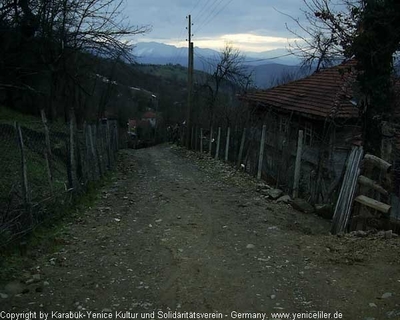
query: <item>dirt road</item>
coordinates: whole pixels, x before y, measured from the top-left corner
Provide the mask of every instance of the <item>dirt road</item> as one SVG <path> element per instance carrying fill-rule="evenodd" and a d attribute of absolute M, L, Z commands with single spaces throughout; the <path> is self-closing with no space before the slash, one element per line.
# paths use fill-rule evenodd
<path fill-rule="evenodd" d="M 160 312 L 198 312 L 198 319 L 206 312 L 222 312 L 225 319 L 264 314 L 265 318 L 272 318 L 271 313 L 317 311 L 334 314 L 342 313 L 342 319 L 400 319 L 400 242 L 398 238 L 389 240 L 371 236 L 365 238 L 329 236 L 329 222 L 318 217 L 297 212 L 288 205 L 273 203 L 256 192 L 256 184 L 251 178 L 211 159 L 200 159 L 195 154 L 165 145 L 146 149 L 121 151 L 118 170 L 111 185 L 102 190 L 96 205 L 67 226 L 62 240 L 63 244 L 57 252 L 39 255 L 33 263 L 35 267 L 26 271 L 24 276 L 15 280 L 29 282 L 16 287 L 14 295 L 1 290 L 0 309 L 15 312 L 27 311 L 58 312 L 81 311 L 100 311 L 112 313 L 114 318 L 122 311 L 129 319 L 139 312 Z M 323 319 L 325 314 L 319 313 L 317 319 Z"/>

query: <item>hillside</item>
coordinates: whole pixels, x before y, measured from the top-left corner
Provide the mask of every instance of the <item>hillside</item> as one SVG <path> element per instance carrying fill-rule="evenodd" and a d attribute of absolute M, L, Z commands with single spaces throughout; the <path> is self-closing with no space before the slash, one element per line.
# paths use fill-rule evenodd
<path fill-rule="evenodd" d="M 137 43 L 133 51 L 138 64 L 137 69 L 151 75 L 160 76 L 167 79 L 186 81 L 187 77 L 187 48 L 180 48 L 155 42 Z M 268 88 L 282 81 L 295 80 L 307 75 L 298 64 L 298 61 L 291 56 L 285 57 L 287 53 L 284 49 L 278 49 L 259 53 L 250 53 L 246 54 L 246 67 L 248 71 L 253 73 L 253 78 L 254 86 L 261 88 Z M 198 78 L 203 79 L 206 74 L 214 71 L 219 52 L 214 50 L 195 47 L 195 54 L 194 67 Z M 283 56 L 282 58 L 274 59 L 279 56 Z M 272 62 L 268 62 L 270 58 Z"/>

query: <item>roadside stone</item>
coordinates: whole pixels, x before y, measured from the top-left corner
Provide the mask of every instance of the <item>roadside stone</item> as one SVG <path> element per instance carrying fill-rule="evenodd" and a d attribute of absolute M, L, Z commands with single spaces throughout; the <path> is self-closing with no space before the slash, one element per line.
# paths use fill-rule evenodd
<path fill-rule="evenodd" d="M 386 299 L 392 297 L 393 294 L 389 292 L 384 293 L 381 297 L 381 299 Z"/>
<path fill-rule="evenodd" d="M 32 278 L 34 281 L 35 282 L 39 282 L 41 279 L 41 275 L 39 274 L 34 274 L 32 277 Z"/>
<path fill-rule="evenodd" d="M 308 213 L 313 213 L 315 210 L 313 206 L 309 204 L 306 200 L 298 198 L 297 198 L 293 200 L 291 204 L 293 208 L 301 212 Z"/>
<path fill-rule="evenodd" d="M 393 236 L 392 230 L 387 230 L 389 231 L 385 231 L 384 238 L 387 239 L 391 239 Z"/>
<path fill-rule="evenodd" d="M 399 319 L 400 315 L 400 310 L 393 310 L 391 311 L 390 311 L 386 313 L 387 317 L 387 318 L 392 319 Z"/>
<path fill-rule="evenodd" d="M 271 300 L 274 300 L 276 297 L 276 295 L 272 295 L 270 296 Z"/>
<path fill-rule="evenodd" d="M 262 183 L 258 184 L 257 183 L 256 190 L 258 191 L 267 189 L 271 189 L 271 187 L 269 185 Z"/>
<path fill-rule="evenodd" d="M 362 230 L 358 230 L 357 231 L 353 231 L 349 234 L 352 236 L 359 237 L 367 237 L 368 235 L 368 233 Z"/>
<path fill-rule="evenodd" d="M 255 245 L 251 244 L 248 244 L 246 247 L 247 249 L 251 249 L 255 248 Z"/>
<path fill-rule="evenodd" d="M 284 195 L 277 199 L 277 203 L 282 203 L 289 204 L 292 200 L 290 196 L 288 195 Z"/>
<path fill-rule="evenodd" d="M 7 284 L 4 288 L 5 291 L 9 294 L 14 295 L 22 293 L 24 289 L 24 285 L 19 282 L 14 281 Z"/>
<path fill-rule="evenodd" d="M 283 191 L 279 189 L 270 189 L 267 191 L 267 195 L 274 200 L 278 199 L 283 193 Z"/>
<path fill-rule="evenodd" d="M 369 303 L 369 307 L 374 308 L 376 308 L 378 306 L 374 303 Z"/>
<path fill-rule="evenodd" d="M 3 299 L 7 299 L 8 297 L 8 295 L 4 293 L 0 293 L 0 298 Z"/>
<path fill-rule="evenodd" d="M 21 281 L 22 280 L 24 282 L 25 282 L 31 278 L 31 273 L 27 272 L 24 272 L 22 275 Z"/>

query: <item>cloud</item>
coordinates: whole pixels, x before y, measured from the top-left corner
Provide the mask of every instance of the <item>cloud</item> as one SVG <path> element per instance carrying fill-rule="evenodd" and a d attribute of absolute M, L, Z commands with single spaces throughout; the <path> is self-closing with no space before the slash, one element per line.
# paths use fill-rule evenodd
<path fill-rule="evenodd" d="M 287 16 L 281 14 L 277 10 L 297 18 L 304 16 L 300 10 L 303 3 L 302 0 L 215 0 L 128 0 L 124 11 L 131 23 L 136 25 L 149 24 L 153 25 L 153 31 L 144 37 L 138 37 L 137 41 L 155 41 L 182 46 L 186 46 L 185 41 L 187 37 L 187 21 L 186 16 L 191 12 L 193 25 L 192 30 L 194 34 L 193 40 L 196 46 L 218 49 L 224 46 L 225 41 L 230 41 L 242 50 L 251 51 L 260 51 L 286 47 L 288 41 L 294 37 L 286 28 L 285 23 L 291 22 Z"/>
<path fill-rule="evenodd" d="M 214 49 L 218 50 L 224 47 L 226 43 L 231 43 L 234 47 L 243 51 L 247 51 L 258 52 L 276 49 L 277 48 L 284 48 L 288 46 L 288 42 L 292 42 L 296 39 L 291 38 L 277 37 L 262 36 L 253 34 L 228 34 L 215 37 L 204 37 L 196 40 L 195 45 L 202 48 L 207 48 Z M 175 39 L 163 39 L 165 40 L 157 39 L 163 41 L 167 44 L 174 45 L 178 47 L 183 47 L 187 46 L 186 41 L 182 41 Z"/>

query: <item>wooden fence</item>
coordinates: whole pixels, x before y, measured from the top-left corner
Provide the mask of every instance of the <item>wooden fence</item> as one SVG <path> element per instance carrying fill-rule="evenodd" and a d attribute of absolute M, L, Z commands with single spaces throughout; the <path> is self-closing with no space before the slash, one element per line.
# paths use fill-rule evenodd
<path fill-rule="evenodd" d="M 56 211 L 72 200 L 75 194 L 84 193 L 89 182 L 99 180 L 110 170 L 114 168 L 118 149 L 118 128 L 117 121 L 111 120 L 102 120 L 97 123 L 84 123 L 79 129 L 72 113 L 70 123 L 49 123 L 43 110 L 41 116 L 41 121 L 25 123 L 0 123 L 0 139 L 0 158 L 2 165 L 0 169 L 1 180 L 0 197 L 0 242 L 4 245 L 28 233 L 48 217 L 57 213 Z"/>

